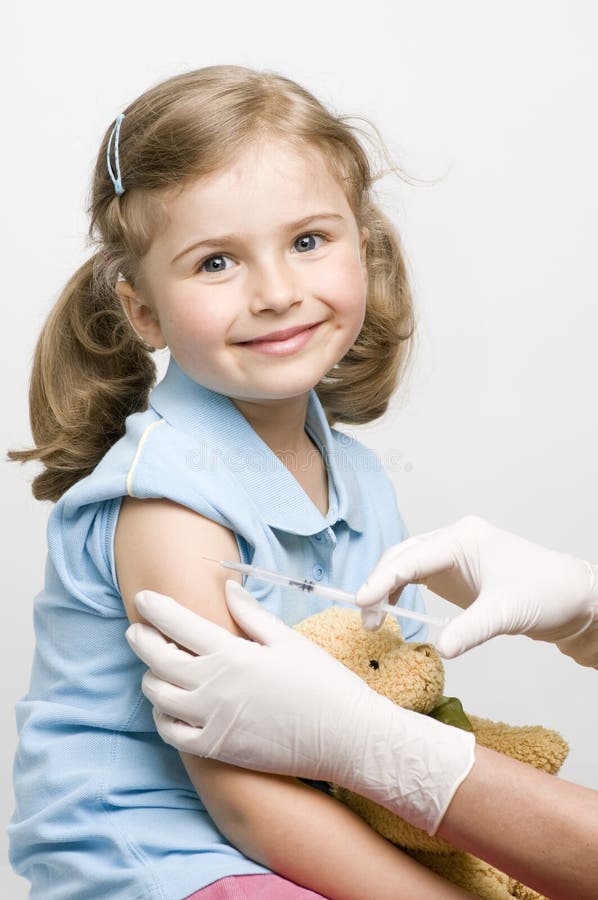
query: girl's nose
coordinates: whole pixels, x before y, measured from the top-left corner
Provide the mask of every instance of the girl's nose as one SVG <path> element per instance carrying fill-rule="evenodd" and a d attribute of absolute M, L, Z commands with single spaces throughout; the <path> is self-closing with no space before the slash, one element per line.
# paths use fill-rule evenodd
<path fill-rule="evenodd" d="M 251 296 L 251 308 L 254 313 L 267 309 L 281 312 L 303 299 L 302 292 L 295 273 L 293 273 L 288 265 L 278 260 L 272 260 L 261 263 L 256 269 L 252 283 Z"/>

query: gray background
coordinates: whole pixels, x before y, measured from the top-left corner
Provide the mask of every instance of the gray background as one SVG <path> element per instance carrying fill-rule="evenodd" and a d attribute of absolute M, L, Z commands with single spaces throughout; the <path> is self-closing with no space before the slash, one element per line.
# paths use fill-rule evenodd
<path fill-rule="evenodd" d="M 295 4 L 272 2 L 103 2 L 101 6 L 62 2 L 9 5 L 4 13 L 1 62 L 4 90 L 3 190 L 4 322 L 8 321 L 0 356 L 3 396 L 2 450 L 30 445 L 26 395 L 32 355 L 41 325 L 67 279 L 87 255 L 85 206 L 92 167 L 103 131 L 122 108 L 147 87 L 172 74 L 214 63 L 236 63 L 280 71 L 303 84 L 339 112 L 366 115 L 380 128 L 394 156 L 412 176 L 431 182 L 418 187 L 385 178 L 379 196 L 402 232 L 410 262 L 419 322 L 417 349 L 410 377 L 379 424 L 348 430 L 380 453 L 396 486 L 401 510 L 412 533 L 433 529 L 472 511 L 540 543 L 598 561 L 596 522 L 598 438 L 595 394 L 598 374 L 596 261 L 598 193 L 595 99 L 598 70 L 598 11 L 592 0 L 480 2 L 476 0 Z M 578 667 L 554 648 L 519 638 L 499 638 L 447 665 L 447 692 L 459 695 L 469 711 L 515 724 L 542 724 L 560 730 L 572 746 L 563 776 L 598 789 L 595 760 L 597 672 Z M 32 651 L 32 599 L 42 586 L 49 504 L 34 502 L 28 486 L 36 468 L 5 464 L 0 467 L 4 519 L 1 566 L 8 584 L 2 609 L 1 790 L 3 820 L 8 821 L 13 805 L 10 772 L 15 742 L 14 703 L 27 689 Z M 0 896 L 25 898 L 26 883 L 2 867 Z M 431 609 L 448 611 L 448 605 L 428 594 Z M 7 860 L 4 832 L 0 857 Z"/>

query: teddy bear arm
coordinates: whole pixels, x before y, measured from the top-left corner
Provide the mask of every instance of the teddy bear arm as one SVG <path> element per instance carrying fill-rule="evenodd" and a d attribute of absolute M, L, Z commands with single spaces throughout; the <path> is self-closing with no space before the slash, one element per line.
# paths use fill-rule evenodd
<path fill-rule="evenodd" d="M 568 744 L 557 732 L 538 726 L 511 726 L 505 723 L 484 719 L 468 714 L 478 743 L 549 773 L 556 774 L 559 770 L 568 753 Z"/>

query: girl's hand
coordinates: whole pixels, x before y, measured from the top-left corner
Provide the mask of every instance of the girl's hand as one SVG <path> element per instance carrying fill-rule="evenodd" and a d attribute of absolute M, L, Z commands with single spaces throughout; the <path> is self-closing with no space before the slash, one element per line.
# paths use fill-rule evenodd
<path fill-rule="evenodd" d="M 238 582 L 226 581 L 226 599 L 230 613 L 252 641 L 235 635 L 188 610 L 171 598 L 146 590 L 134 596 L 138 611 L 161 631 L 140 623 L 130 626 L 126 636 L 132 648 L 150 667 L 142 682 L 143 693 L 153 703 L 156 726 L 163 739 L 182 751 L 255 770 L 335 782 L 383 804 L 418 826 L 434 834 L 455 791 L 474 763 L 474 735 L 399 707 L 370 689 L 360 678 L 326 652 L 268 612 Z M 172 644 L 160 632 L 177 642 Z"/>
<path fill-rule="evenodd" d="M 411 583 L 425 584 L 430 590 L 467 610 L 446 626 L 436 643 L 438 651 L 446 658 L 452 658 L 498 634 L 524 634 L 532 638 L 556 643 L 560 650 L 583 665 L 598 667 L 598 571 L 588 563 L 569 555 L 549 550 L 495 527 L 481 518 L 468 516 L 447 527 L 411 538 L 387 550 L 372 573 L 357 592 L 357 602 L 370 628 L 379 626 L 384 617 L 375 609 L 391 592 Z"/>

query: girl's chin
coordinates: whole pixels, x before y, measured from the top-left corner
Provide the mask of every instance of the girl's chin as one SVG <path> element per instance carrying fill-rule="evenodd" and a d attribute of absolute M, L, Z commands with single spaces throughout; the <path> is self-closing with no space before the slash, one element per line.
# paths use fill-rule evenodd
<path fill-rule="evenodd" d="M 329 356 L 324 346 L 319 353 L 295 354 L 283 357 L 275 357 L 251 353 L 249 359 L 225 359 L 220 373 L 215 373 L 215 368 L 209 368 L 209 360 L 204 360 L 206 367 L 203 372 L 193 371 L 193 366 L 185 367 L 187 371 L 196 382 L 209 389 L 235 399 L 280 399 L 296 397 L 310 392 L 334 367 L 337 360 L 335 355 Z"/>

